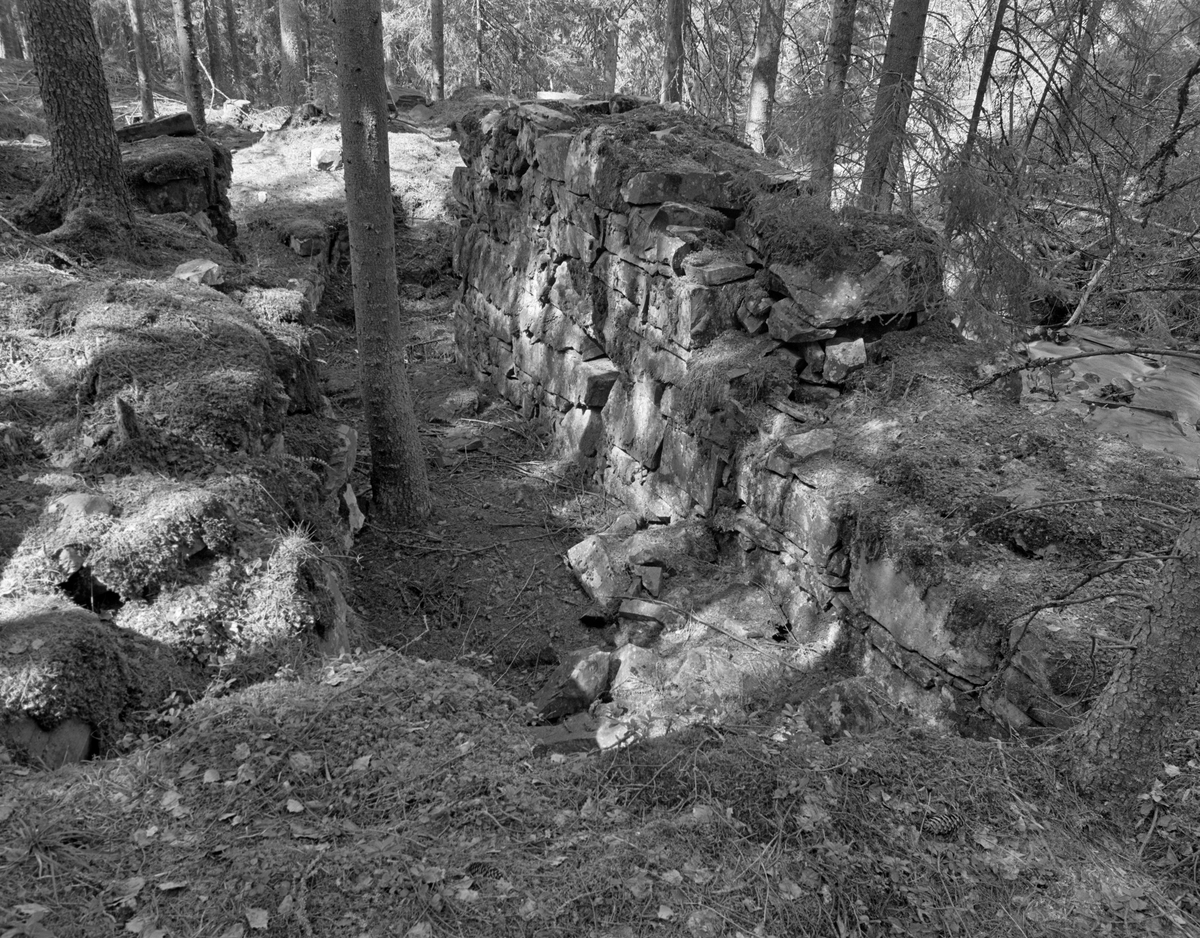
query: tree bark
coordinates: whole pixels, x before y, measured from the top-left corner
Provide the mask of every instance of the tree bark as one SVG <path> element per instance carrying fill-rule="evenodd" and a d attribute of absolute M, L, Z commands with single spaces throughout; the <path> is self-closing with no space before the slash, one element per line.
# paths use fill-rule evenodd
<path fill-rule="evenodd" d="M 371 452 L 371 478 L 374 511 L 387 520 L 399 522 L 417 520 L 430 514 L 431 504 L 423 453 L 404 366 L 405 346 L 399 316 L 395 253 L 395 236 L 387 135 L 387 96 L 385 84 L 380 0 L 338 0 L 336 30 L 341 123 L 353 290 L 358 338 L 360 379 Z"/>
<path fill-rule="evenodd" d="M 688 0 L 667 0 L 666 9 L 664 67 L 660 100 L 662 104 L 682 102 L 684 61 L 684 38 L 685 26 L 688 19 Z"/>
<path fill-rule="evenodd" d="M 39 234 L 62 225 L 62 237 L 73 236 L 72 216 L 85 209 L 90 227 L 105 226 L 127 230 L 132 223 L 131 202 L 122 172 L 120 152 L 113 126 L 113 116 L 98 42 L 89 11 L 89 0 L 27 0 L 26 10 L 33 59 L 46 118 L 51 151 L 51 170 L 29 206 L 17 216 L 20 222 Z"/>
<path fill-rule="evenodd" d="M 619 63 L 620 41 L 620 31 L 619 24 L 613 23 L 608 27 L 605 37 L 605 45 L 603 51 L 603 79 L 602 93 L 611 95 L 615 93 Z"/>
<path fill-rule="evenodd" d="M 961 159 L 963 165 L 969 165 L 977 136 L 979 124 L 990 80 L 995 57 L 998 51 L 1009 0 L 1000 0 L 994 20 L 989 42 L 982 65 Z"/>
<path fill-rule="evenodd" d="M 432 99 L 436 101 L 445 100 L 445 54 L 444 31 L 444 15 L 443 0 L 430 0 L 431 44 L 431 50 L 433 77 Z"/>
<path fill-rule="evenodd" d="M 474 85 L 480 88 L 484 87 L 484 45 L 485 25 L 482 0 L 474 0 L 475 55 Z"/>
<path fill-rule="evenodd" d="M 1071 141 L 1072 120 L 1083 83 L 1084 72 L 1090 58 L 1099 26 L 1103 7 L 1103 0 L 1080 0 L 1078 14 L 1082 21 L 1078 44 L 1064 84 L 1058 96 L 1058 106 L 1054 111 L 1053 142 L 1059 156 L 1063 161 L 1071 161 L 1073 148 Z"/>
<path fill-rule="evenodd" d="M 828 27 L 824 68 L 825 86 L 813 135 L 811 180 L 819 198 L 828 206 L 831 201 L 839 131 L 854 35 L 854 25 L 858 0 L 835 0 Z"/>
<path fill-rule="evenodd" d="M 308 71 L 307 56 L 303 38 L 304 30 L 304 20 L 299 0 L 279 0 L 278 9 L 281 49 L 281 63 L 280 92 L 283 103 L 292 108 L 304 102 L 307 97 L 304 82 Z"/>
<path fill-rule="evenodd" d="M 766 139 L 770 131 L 771 114 L 775 96 L 780 48 L 783 27 L 785 0 L 761 0 L 760 5 L 755 52 L 748 95 L 745 135 L 747 143 L 758 153 L 764 153 L 766 149 Z"/>
<path fill-rule="evenodd" d="M 929 0 L 894 0 L 882 72 L 875 102 L 865 157 L 860 201 L 864 208 L 881 212 L 890 211 L 894 192 L 895 174 L 902 152 L 904 135 L 929 7 Z"/>
<path fill-rule="evenodd" d="M 1149 611 L 1134 629 L 1130 642 L 1105 688 L 1083 721 L 1071 731 L 1066 743 L 1064 763 L 1079 786 L 1131 802 L 1135 795 L 1148 788 L 1161 758 L 1168 732 L 1179 719 L 1200 678 L 1200 516 L 1187 522 L 1152 592 Z"/>
<path fill-rule="evenodd" d="M 240 47 L 238 36 L 238 24 L 236 12 L 233 0 L 224 0 L 224 6 L 226 34 L 228 44 L 234 94 L 242 94 L 244 89 Z"/>
<path fill-rule="evenodd" d="M 196 53 L 196 48 L 190 0 L 173 0 L 173 10 L 176 29 L 176 42 L 180 63 L 184 96 L 188 111 L 192 116 L 198 133 L 203 135 L 207 134 L 204 102 Z"/>
<path fill-rule="evenodd" d="M 145 29 L 142 0 L 127 0 L 127 4 L 138 83 L 139 98 L 143 123 L 155 119 L 153 84 L 145 35 Z"/>
<path fill-rule="evenodd" d="M 219 27 L 219 12 L 216 6 L 216 0 L 202 0 L 202 12 L 208 56 L 209 75 L 216 90 L 226 99 L 230 98 Z"/>
<path fill-rule="evenodd" d="M 15 59 L 24 59 L 24 51 L 21 43 L 16 21 L 16 13 L 11 0 L 0 0 L 0 58 Z"/>

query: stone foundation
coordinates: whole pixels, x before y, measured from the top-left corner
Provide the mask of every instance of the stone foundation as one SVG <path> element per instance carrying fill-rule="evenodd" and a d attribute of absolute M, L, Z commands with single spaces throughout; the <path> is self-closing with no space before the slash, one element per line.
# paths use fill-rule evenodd
<path fill-rule="evenodd" d="M 858 637 L 862 667 L 910 704 L 977 712 L 976 699 L 1000 722 L 1020 728 L 1034 723 L 1037 708 L 1060 709 L 1041 679 L 1022 674 L 1019 706 L 998 689 L 978 695 L 1004 660 L 995 625 L 966 600 L 988 587 L 985 568 L 967 570 L 958 581 L 928 584 L 859 531 L 855 505 L 877 482 L 862 453 L 847 452 L 844 430 L 829 421 L 828 410 L 881 336 L 919 324 L 941 300 L 940 263 L 931 233 L 897 218 L 850 211 L 835 216 L 808 197 L 804 181 L 686 115 L 621 99 L 555 107 L 528 103 L 466 119 L 458 129 L 464 161 L 453 182 L 462 220 L 454 257 L 463 284 L 455 312 L 459 363 L 534 419 L 552 426 L 560 453 L 577 460 L 649 522 L 699 521 L 724 543 L 722 570 L 770 595 L 795 643 L 828 643 L 832 616 Z M 579 546 L 572 561 L 587 591 L 620 620 L 628 598 L 651 598 L 618 547 L 600 538 Z M 673 635 L 683 628 L 664 607 L 633 616 Z M 634 642 L 615 653 L 618 659 L 653 654 Z M 676 601 L 697 610 L 713 607 L 714 597 Z M 660 656 L 679 643 L 653 639 Z"/>

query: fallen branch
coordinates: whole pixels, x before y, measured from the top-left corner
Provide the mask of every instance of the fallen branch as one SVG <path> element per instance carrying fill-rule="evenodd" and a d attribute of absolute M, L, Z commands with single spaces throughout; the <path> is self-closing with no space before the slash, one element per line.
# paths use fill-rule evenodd
<path fill-rule="evenodd" d="M 82 266 L 77 262 L 65 254 L 47 244 L 36 237 L 25 232 L 4 216 L 0 214 L 0 220 L 19 238 L 48 252 L 72 268 L 82 271 Z"/>
<path fill-rule="evenodd" d="M 1125 494 L 1114 494 L 1110 495 L 1095 495 L 1036 504 L 1008 509 L 972 526 L 977 530 L 988 526 L 1003 518 L 1013 515 L 1045 508 L 1110 500 L 1127 501 L 1134 501 L 1178 513 L 1188 513 L 1193 509 L 1174 506 L 1144 498 L 1140 496 Z"/>
<path fill-rule="evenodd" d="M 964 393 L 971 395 L 1006 377 L 1021 371 L 1043 368 L 1056 364 L 1092 357 L 1128 354 L 1140 356 L 1152 356 L 1175 357 L 1200 362 L 1200 353 L 1157 348 L 1133 347 L 1125 349 L 1118 349 L 1081 353 L 1054 358 L 1050 357 L 1033 359 L 1027 362 L 1015 365 L 996 373 L 984 381 L 967 389 Z"/>

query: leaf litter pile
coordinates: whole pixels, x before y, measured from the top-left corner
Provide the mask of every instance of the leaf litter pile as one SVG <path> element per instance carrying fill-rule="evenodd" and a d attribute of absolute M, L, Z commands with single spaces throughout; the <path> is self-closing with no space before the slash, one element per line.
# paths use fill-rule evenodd
<path fill-rule="evenodd" d="M 1085 804 L 1073 797 L 1034 750 L 898 729 L 826 744 L 783 723 L 696 729 L 599 755 L 561 756 L 536 752 L 523 729 L 529 715 L 520 703 L 471 670 L 387 651 L 348 656 L 195 705 L 172 737 L 122 759 L 76 765 L 49 776 L 0 765 L 0 933 L 9 936 L 225 936 L 644 935 L 735 936 L 1196 934 L 1185 897 L 1166 895 Z"/>

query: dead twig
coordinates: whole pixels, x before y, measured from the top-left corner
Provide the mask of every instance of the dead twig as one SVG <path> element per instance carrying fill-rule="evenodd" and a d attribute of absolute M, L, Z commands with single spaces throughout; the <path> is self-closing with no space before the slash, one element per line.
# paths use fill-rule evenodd
<path fill-rule="evenodd" d="M 1081 353 L 1059 357 L 1038 358 L 1001 370 L 984 381 L 970 387 L 963 394 L 971 395 L 1006 377 L 1024 370 L 1033 370 L 1081 359 L 1101 356 L 1124 355 L 1176 357 L 1200 362 L 1200 353 L 1148 347 L 1134 347 L 1126 349 L 1118 349 Z"/>
<path fill-rule="evenodd" d="M 19 238 L 48 252 L 70 267 L 82 272 L 84 268 L 79 263 L 60 251 L 48 245 L 36 237 L 23 231 L 7 218 L 0 214 L 0 220 Z"/>

